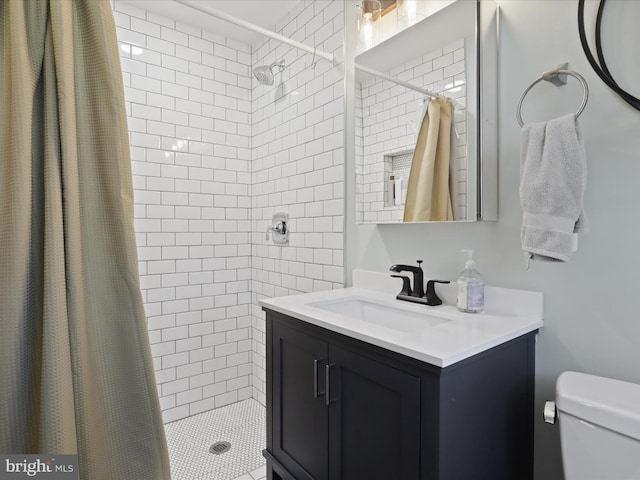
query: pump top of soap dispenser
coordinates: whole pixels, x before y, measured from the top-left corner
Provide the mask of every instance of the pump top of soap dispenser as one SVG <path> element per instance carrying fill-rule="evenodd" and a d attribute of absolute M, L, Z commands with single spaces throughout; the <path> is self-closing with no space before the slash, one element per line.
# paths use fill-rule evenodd
<path fill-rule="evenodd" d="M 473 258 L 474 250 L 470 249 L 464 249 L 460 251 L 466 253 L 467 253 L 468 257 L 467 261 L 465 263 L 465 268 L 468 269 L 474 269 L 475 271 L 475 266 L 476 262 Z"/>

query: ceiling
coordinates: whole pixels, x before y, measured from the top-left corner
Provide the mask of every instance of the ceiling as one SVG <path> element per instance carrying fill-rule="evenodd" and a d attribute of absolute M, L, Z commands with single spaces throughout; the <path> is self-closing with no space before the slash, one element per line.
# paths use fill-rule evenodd
<path fill-rule="evenodd" d="M 123 0 L 124 2 L 180 22 L 196 26 L 200 28 L 246 44 L 253 45 L 263 37 L 259 34 L 237 26 L 178 3 L 173 0 Z M 263 27 L 273 30 L 276 24 L 285 17 L 293 9 L 303 0 L 197 0 L 198 3 L 234 16 Z"/>

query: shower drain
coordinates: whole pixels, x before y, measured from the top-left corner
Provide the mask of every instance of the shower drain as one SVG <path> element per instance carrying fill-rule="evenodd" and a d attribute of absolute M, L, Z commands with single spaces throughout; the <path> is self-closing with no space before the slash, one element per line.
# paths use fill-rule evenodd
<path fill-rule="evenodd" d="M 219 455 L 225 453 L 229 451 L 231 447 L 231 443 L 224 441 L 218 441 L 220 442 L 216 442 L 209 448 L 209 452 L 213 454 Z"/>

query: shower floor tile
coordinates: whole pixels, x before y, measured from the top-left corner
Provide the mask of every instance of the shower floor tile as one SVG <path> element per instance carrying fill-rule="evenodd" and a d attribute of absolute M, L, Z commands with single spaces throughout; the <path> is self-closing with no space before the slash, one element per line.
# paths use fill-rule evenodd
<path fill-rule="evenodd" d="M 261 480 L 266 477 L 265 462 L 262 451 L 266 446 L 266 427 L 265 408 L 254 399 L 249 399 L 166 424 L 165 429 L 167 439 L 173 480 Z M 230 442 L 232 448 L 220 455 L 209 453 L 211 445 L 219 441 Z"/>

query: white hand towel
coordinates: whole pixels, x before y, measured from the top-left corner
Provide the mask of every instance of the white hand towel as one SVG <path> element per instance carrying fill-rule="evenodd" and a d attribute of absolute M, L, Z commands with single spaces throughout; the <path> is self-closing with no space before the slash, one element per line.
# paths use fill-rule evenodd
<path fill-rule="evenodd" d="M 575 250 L 576 242 L 575 233 L 588 231 L 588 222 L 583 209 L 583 199 L 587 180 L 586 157 L 581 130 L 574 113 L 546 122 L 527 124 L 523 127 L 521 140 L 520 195 L 523 217 L 521 236 L 527 269 L 530 260 L 555 261 L 568 261 L 571 253 Z"/>

